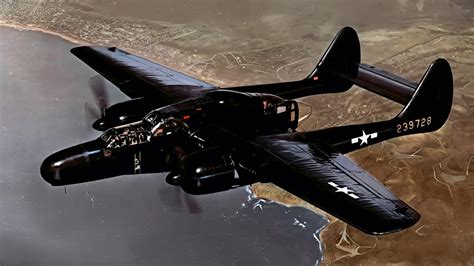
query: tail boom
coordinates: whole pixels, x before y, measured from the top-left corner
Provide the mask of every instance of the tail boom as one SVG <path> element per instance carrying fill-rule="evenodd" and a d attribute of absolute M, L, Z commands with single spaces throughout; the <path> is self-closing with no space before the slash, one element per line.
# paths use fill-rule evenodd
<path fill-rule="evenodd" d="M 373 144 L 390 139 L 406 135 L 436 131 L 444 125 L 451 111 L 453 96 L 453 81 L 452 72 L 449 63 L 443 59 L 437 59 L 430 66 L 418 85 L 413 86 L 415 89 L 407 103 L 400 113 L 394 118 L 389 120 L 365 124 L 343 126 L 339 127 L 307 132 L 300 132 L 282 135 L 282 138 L 295 140 L 310 143 L 326 143 L 341 153 L 345 153 L 360 149 Z"/>

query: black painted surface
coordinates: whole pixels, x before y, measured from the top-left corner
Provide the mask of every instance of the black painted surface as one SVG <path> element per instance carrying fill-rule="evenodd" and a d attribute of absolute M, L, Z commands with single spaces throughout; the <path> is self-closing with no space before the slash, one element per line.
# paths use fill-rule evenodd
<path fill-rule="evenodd" d="M 373 178 L 344 157 L 342 153 L 353 151 L 388 139 L 405 135 L 435 131 L 445 123 L 451 110 L 453 91 L 453 79 L 449 63 L 443 59 L 438 59 L 432 63 L 417 86 L 393 74 L 360 65 L 360 42 L 354 28 L 346 27 L 339 31 L 313 72 L 306 79 L 292 83 L 283 91 L 281 86 L 290 83 L 261 85 L 253 87 L 220 90 L 188 76 L 114 48 L 81 47 L 72 49 L 73 53 L 111 81 L 131 97 L 149 97 L 160 100 L 158 106 L 164 104 L 169 106 L 154 110 L 141 121 L 109 129 L 100 139 L 57 152 L 46 159 L 40 168 L 43 178 L 53 185 L 75 184 L 127 174 L 151 173 L 172 172 L 167 178 L 170 184 L 176 185 L 193 194 L 205 194 L 218 192 L 262 181 L 270 181 L 368 234 L 384 234 L 396 232 L 413 225 L 420 219 L 420 215 Z M 304 133 L 295 133 L 298 108 L 294 103 L 278 96 L 289 96 L 293 90 L 306 95 L 330 92 L 343 92 L 355 83 L 395 101 L 407 104 L 395 119 L 368 124 L 348 126 Z M 307 88 L 324 88 L 314 93 Z M 130 109 L 128 113 L 135 114 L 136 110 Z M 159 167 L 153 168 L 153 159 Z M 234 177 L 233 168 L 239 174 Z"/>
<path fill-rule="evenodd" d="M 68 53 L 73 44 L 42 33 L 0 28 L 0 170 L 0 265 L 226 265 L 230 264 L 253 265 L 311 265 L 321 259 L 320 246 L 313 235 L 327 223 L 322 217 L 302 208 L 288 208 L 277 204 L 260 202 L 256 199 L 248 199 L 249 193 L 243 188 L 221 193 L 196 197 L 189 196 L 164 182 L 165 175 L 126 176 L 65 187 L 50 187 L 40 176 L 39 168 L 41 163 L 52 151 L 96 138 L 101 133 L 91 129 L 84 116 L 84 102 L 94 102 L 88 87 L 88 79 L 96 74 Z M 112 102 L 122 101 L 126 98 L 108 84 Z"/>

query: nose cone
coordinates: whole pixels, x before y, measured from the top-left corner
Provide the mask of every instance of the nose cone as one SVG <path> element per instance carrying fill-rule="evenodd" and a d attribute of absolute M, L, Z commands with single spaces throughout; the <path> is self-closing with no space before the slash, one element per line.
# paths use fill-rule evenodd
<path fill-rule="evenodd" d="M 65 185 L 90 181 L 91 171 L 91 166 L 90 162 L 96 157 L 101 156 L 102 151 L 97 140 L 95 140 L 59 151 L 47 157 L 43 162 L 40 168 L 40 172 L 43 179 L 52 185 L 55 186 Z"/>
<path fill-rule="evenodd" d="M 60 185 L 61 179 L 60 172 L 61 168 L 60 167 L 65 159 L 66 158 L 62 158 L 62 156 L 61 152 L 59 152 L 51 155 L 46 158 L 42 163 L 40 168 L 40 172 L 43 179 L 52 185 Z"/>

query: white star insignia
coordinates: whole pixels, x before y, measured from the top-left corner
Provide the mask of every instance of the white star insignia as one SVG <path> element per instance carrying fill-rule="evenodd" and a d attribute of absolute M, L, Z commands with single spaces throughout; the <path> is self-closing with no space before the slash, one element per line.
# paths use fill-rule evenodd
<path fill-rule="evenodd" d="M 368 139 L 370 135 L 366 135 L 364 131 L 365 130 L 362 130 L 363 134 L 361 137 L 358 138 L 361 140 L 361 144 L 359 145 L 365 144 L 363 143 L 368 144 Z"/>
<path fill-rule="evenodd" d="M 337 188 L 336 193 L 338 192 L 342 192 L 346 194 L 348 194 L 353 192 L 355 192 L 351 190 L 346 187 L 342 187 L 344 188 Z"/>
<path fill-rule="evenodd" d="M 359 196 L 358 196 L 351 190 L 346 187 L 339 187 L 336 183 L 332 182 L 328 182 L 328 184 L 335 188 L 336 188 L 336 193 L 341 192 L 345 194 L 354 199 L 359 199 Z"/>
<path fill-rule="evenodd" d="M 378 137 L 378 133 L 377 132 L 370 134 L 366 134 L 364 130 L 362 130 L 362 136 L 356 137 L 357 138 L 352 138 L 351 141 L 352 144 L 358 144 L 360 139 L 360 146 L 362 146 L 364 144 L 368 144 L 368 140 L 370 139 L 374 139 Z"/>

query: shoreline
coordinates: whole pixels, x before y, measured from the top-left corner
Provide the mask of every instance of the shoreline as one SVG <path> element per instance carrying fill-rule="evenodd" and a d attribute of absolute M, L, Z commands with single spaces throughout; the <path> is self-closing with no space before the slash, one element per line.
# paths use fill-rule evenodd
<path fill-rule="evenodd" d="M 29 25 L 22 25 L 14 23 L 9 23 L 2 20 L 0 20 L 0 27 L 5 27 L 14 29 L 20 31 L 30 31 L 39 32 L 57 37 L 72 43 L 77 44 L 85 45 L 89 45 L 91 44 L 83 40 L 78 39 L 74 37 L 69 36 L 56 32 L 38 27 L 39 26 Z"/>

